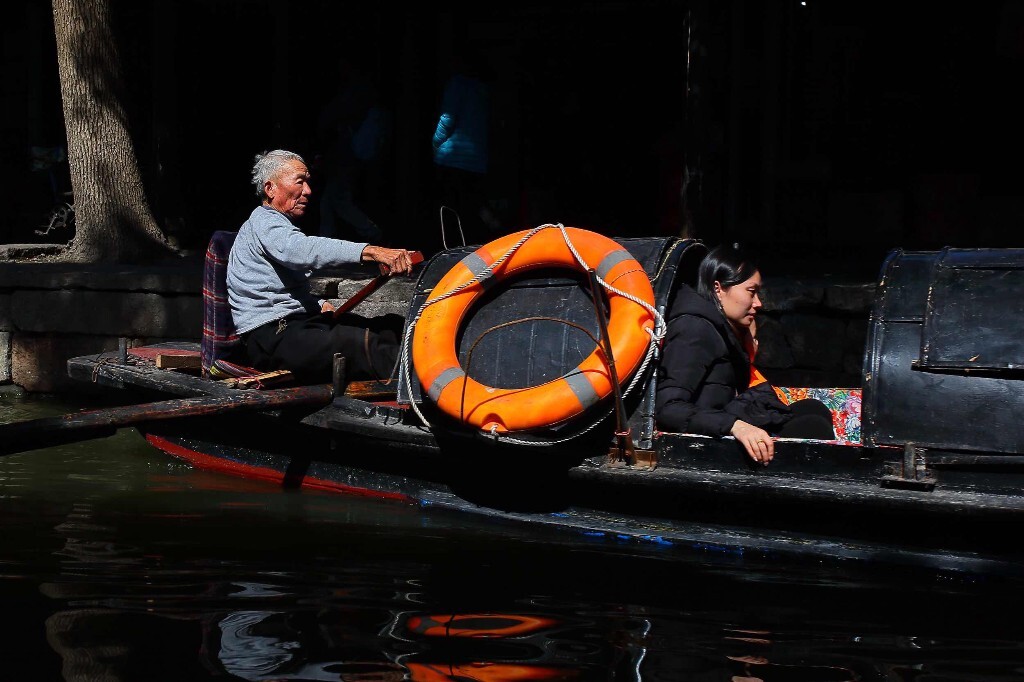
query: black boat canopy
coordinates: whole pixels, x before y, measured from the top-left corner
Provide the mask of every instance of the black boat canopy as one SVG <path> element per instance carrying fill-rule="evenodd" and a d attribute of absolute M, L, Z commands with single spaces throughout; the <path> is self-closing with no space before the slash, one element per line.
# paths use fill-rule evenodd
<path fill-rule="evenodd" d="M 892 251 L 883 266 L 870 325 L 863 372 L 863 440 L 865 445 L 901 445 L 1002 454 L 1024 454 L 1024 431 L 1019 424 L 1024 408 L 1024 250 L 946 249 L 936 252 Z"/>

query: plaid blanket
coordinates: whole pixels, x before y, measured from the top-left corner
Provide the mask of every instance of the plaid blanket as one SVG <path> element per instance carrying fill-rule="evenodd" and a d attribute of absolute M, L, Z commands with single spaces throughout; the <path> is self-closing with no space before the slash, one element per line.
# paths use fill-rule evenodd
<path fill-rule="evenodd" d="M 203 375 L 209 377 L 211 369 L 217 361 L 227 358 L 240 349 L 240 339 L 235 332 L 227 297 L 226 273 L 229 253 L 237 232 L 225 231 L 215 231 L 212 236 L 205 256 L 203 290 L 203 312 L 204 316 L 201 349 L 201 362 Z"/>

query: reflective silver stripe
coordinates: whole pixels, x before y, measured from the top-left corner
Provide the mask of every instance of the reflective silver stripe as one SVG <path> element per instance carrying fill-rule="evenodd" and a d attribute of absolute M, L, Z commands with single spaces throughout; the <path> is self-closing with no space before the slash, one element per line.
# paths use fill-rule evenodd
<path fill-rule="evenodd" d="M 601 279 L 605 279 L 607 275 L 614 266 L 622 262 L 633 258 L 631 254 L 625 250 L 617 250 L 611 252 L 604 257 L 596 269 L 596 273 Z"/>
<path fill-rule="evenodd" d="M 466 375 L 460 367 L 450 367 L 442 372 L 432 383 L 428 389 L 428 394 L 433 401 L 436 402 L 444 388 L 453 381 Z"/>
<path fill-rule="evenodd" d="M 594 388 L 583 372 L 576 370 L 562 377 L 567 383 L 577 398 L 583 408 L 586 409 L 595 404 L 600 400 L 600 396 L 596 392 Z"/>
<path fill-rule="evenodd" d="M 474 252 L 462 258 L 461 263 L 471 271 L 475 277 L 479 276 L 487 271 L 489 264 L 475 252 Z M 481 285 L 486 288 L 496 282 L 489 271 L 480 281 Z"/>

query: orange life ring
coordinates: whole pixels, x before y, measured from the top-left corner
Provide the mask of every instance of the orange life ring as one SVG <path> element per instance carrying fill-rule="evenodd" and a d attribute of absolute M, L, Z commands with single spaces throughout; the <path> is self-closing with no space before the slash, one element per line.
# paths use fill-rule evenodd
<path fill-rule="evenodd" d="M 415 326 L 412 343 L 412 362 L 422 387 L 438 407 L 446 414 L 485 431 L 502 433 L 547 427 L 570 419 L 610 395 L 614 388 L 603 353 L 597 347 L 576 369 L 557 379 L 529 388 L 502 389 L 486 386 L 465 375 L 457 357 L 456 338 L 468 309 L 494 283 L 533 269 L 557 267 L 582 271 L 582 267 L 570 251 L 560 230 L 555 226 L 538 230 L 487 277 L 441 300 L 483 273 L 530 231 L 513 233 L 484 245 L 455 265 L 430 292 L 430 301 L 437 301 L 426 306 Z M 597 233 L 577 228 L 564 228 L 579 255 L 605 282 L 654 307 L 653 287 L 641 265 L 618 243 Z M 619 380 L 624 381 L 638 368 L 649 347 L 654 320 L 651 310 L 624 296 L 608 290 L 609 308 L 608 332 Z"/>

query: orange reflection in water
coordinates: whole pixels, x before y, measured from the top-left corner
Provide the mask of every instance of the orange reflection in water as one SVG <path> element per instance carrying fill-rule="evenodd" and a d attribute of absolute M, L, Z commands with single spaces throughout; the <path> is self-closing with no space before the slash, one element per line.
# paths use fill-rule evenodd
<path fill-rule="evenodd" d="M 478 637 L 512 637 L 530 634 L 557 624 L 555 620 L 543 617 L 514 614 L 486 614 L 433 614 L 410 617 L 406 622 L 407 629 L 417 634 L 427 636 Z"/>
<path fill-rule="evenodd" d="M 411 679 L 416 682 L 437 682 L 455 680 L 469 680 L 483 682 L 495 682 L 525 680 L 566 680 L 578 678 L 578 671 L 561 668 L 515 664 L 470 662 L 457 664 L 438 664 L 406 663 Z"/>

